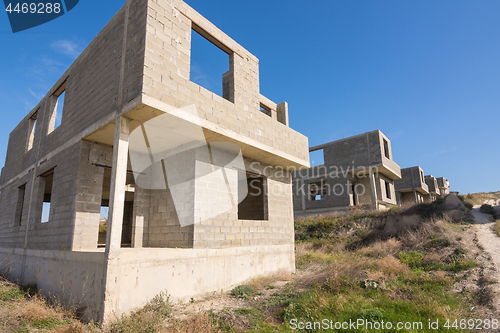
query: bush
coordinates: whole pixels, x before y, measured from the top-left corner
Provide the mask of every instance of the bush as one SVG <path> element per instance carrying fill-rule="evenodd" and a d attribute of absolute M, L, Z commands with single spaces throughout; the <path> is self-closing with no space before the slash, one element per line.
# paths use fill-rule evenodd
<path fill-rule="evenodd" d="M 494 209 L 491 205 L 487 204 L 482 204 L 480 208 L 480 212 L 482 213 L 494 215 L 495 214 L 495 210 Z"/>
<path fill-rule="evenodd" d="M 410 251 L 406 252 L 400 252 L 399 254 L 399 258 L 402 263 L 406 264 L 411 268 L 415 268 L 419 267 L 422 262 L 423 262 L 424 256 L 422 253 L 415 251 Z"/>
<path fill-rule="evenodd" d="M 238 286 L 231 291 L 231 295 L 235 297 L 244 299 L 248 299 L 256 293 L 254 289 L 248 285 L 242 285 Z"/>
<path fill-rule="evenodd" d="M 164 319 L 169 316 L 172 310 L 172 306 L 170 302 L 169 297 L 164 291 L 154 297 L 144 308 L 128 316 L 122 316 L 121 320 L 118 321 L 111 324 L 110 329 L 110 333 L 154 333 L 159 332 L 163 325 Z"/>
<path fill-rule="evenodd" d="M 449 240 L 440 238 L 436 238 L 438 239 L 434 239 L 423 245 L 424 247 L 431 248 L 436 248 L 447 247 L 451 244 Z"/>
<path fill-rule="evenodd" d="M 473 206 L 474 205 L 469 202 L 464 202 L 464 206 L 465 205 L 467 209 L 472 210 Z"/>

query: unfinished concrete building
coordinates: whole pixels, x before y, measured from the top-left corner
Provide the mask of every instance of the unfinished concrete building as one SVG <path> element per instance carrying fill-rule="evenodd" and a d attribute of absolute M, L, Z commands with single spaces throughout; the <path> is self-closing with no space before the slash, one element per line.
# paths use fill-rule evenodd
<path fill-rule="evenodd" d="M 373 131 L 309 148 L 310 152 L 323 150 L 324 164 L 293 172 L 293 190 L 294 212 L 295 216 L 300 216 L 329 213 L 337 211 L 347 210 L 349 207 L 358 206 L 368 209 L 382 210 L 397 204 L 394 184 L 394 180 L 402 178 L 400 168 L 393 160 L 390 141 L 380 130 Z"/>
<path fill-rule="evenodd" d="M 85 318 L 106 321 L 143 305 L 157 294 L 165 290 L 175 300 L 200 296 L 208 292 L 226 290 L 254 277 L 280 271 L 294 272 L 294 233 L 290 169 L 309 167 L 308 142 L 306 137 L 289 128 L 287 103 L 276 104 L 259 93 L 259 60 L 182 1 L 128 0 L 40 102 L 33 108 L 10 134 L 6 159 L 1 175 L 0 220 L 0 269 L 24 284 L 34 283 L 45 292 L 58 295 L 66 303 L 78 305 Z M 224 93 L 220 96 L 190 81 L 191 35 L 194 31 L 228 54 L 228 71 L 220 74 Z M 100 224 L 101 212 L 109 209 L 107 225 Z"/>
<path fill-rule="evenodd" d="M 428 195 L 424 197 L 425 202 L 431 202 L 435 200 L 440 195 L 439 190 L 437 179 L 433 176 L 432 175 L 428 175 L 426 176 L 425 177 L 425 181 L 428 187 L 429 193 Z"/>
<path fill-rule="evenodd" d="M 449 189 L 450 187 L 449 182 L 446 178 L 442 177 L 438 177 L 437 180 L 439 190 L 439 194 L 442 196 L 445 196 L 451 193 Z"/>
<path fill-rule="evenodd" d="M 418 166 L 401 169 L 401 174 L 402 178 L 394 181 L 394 183 L 397 195 L 397 200 L 399 205 L 414 204 L 423 203 L 425 199 L 429 194 L 429 189 L 427 184 L 426 184 L 423 170 Z"/>

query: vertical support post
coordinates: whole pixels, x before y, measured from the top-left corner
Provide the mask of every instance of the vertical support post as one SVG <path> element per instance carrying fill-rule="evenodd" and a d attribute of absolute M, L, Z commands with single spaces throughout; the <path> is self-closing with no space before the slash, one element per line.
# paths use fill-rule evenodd
<path fill-rule="evenodd" d="M 277 105 L 277 121 L 287 126 L 289 126 L 288 110 L 288 106 L 287 102 L 283 102 Z"/>
<path fill-rule="evenodd" d="M 376 210 L 380 209 L 379 208 L 378 199 L 377 197 L 376 186 L 373 169 L 371 166 L 369 169 L 370 191 L 371 190 L 372 201 L 374 205 Z"/>
<path fill-rule="evenodd" d="M 414 173 L 412 168 L 411 170 L 411 181 L 413 193 L 414 201 L 415 204 L 418 204 L 417 196 L 416 192 L 416 188 L 414 177 Z M 419 176 L 420 178 L 420 175 Z"/>
<path fill-rule="evenodd" d="M 108 227 L 106 237 L 106 253 L 114 252 L 119 250 L 121 246 L 121 240 L 125 194 L 125 188 L 127 167 L 129 139 L 130 120 L 119 115 L 115 121 L 115 131 L 113 149 L 113 153 L 111 179 L 110 190 L 109 216 Z"/>

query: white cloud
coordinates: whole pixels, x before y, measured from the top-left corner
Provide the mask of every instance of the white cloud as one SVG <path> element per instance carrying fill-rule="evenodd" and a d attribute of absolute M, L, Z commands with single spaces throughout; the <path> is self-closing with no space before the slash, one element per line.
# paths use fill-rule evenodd
<path fill-rule="evenodd" d="M 54 42 L 53 42 L 51 46 L 57 51 L 61 53 L 65 54 L 70 57 L 76 59 L 80 54 L 81 53 L 80 48 L 76 43 L 66 40 L 59 40 Z"/>
<path fill-rule="evenodd" d="M 447 149 L 440 150 L 428 155 L 424 155 L 421 157 L 430 157 L 437 156 L 445 154 L 456 151 L 457 149 L 457 147 L 455 146 L 453 146 Z"/>
<path fill-rule="evenodd" d="M 44 96 L 43 94 L 33 92 L 31 89 L 31 88 L 28 87 L 28 89 L 32 96 L 36 98 L 37 100 L 41 100 Z"/>

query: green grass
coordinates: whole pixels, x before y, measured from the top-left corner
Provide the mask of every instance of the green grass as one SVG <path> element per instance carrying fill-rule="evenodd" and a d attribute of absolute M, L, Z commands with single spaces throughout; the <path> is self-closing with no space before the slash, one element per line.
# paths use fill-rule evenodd
<path fill-rule="evenodd" d="M 244 299 L 248 299 L 255 295 L 257 293 L 256 292 L 251 286 L 247 285 L 241 285 L 236 287 L 231 291 L 231 295 L 238 298 Z"/>
<path fill-rule="evenodd" d="M 5 301 L 3 302 L 12 301 L 24 300 L 26 293 L 21 287 L 13 284 L 0 284 L 0 301 Z"/>
<path fill-rule="evenodd" d="M 315 286 L 310 290 L 299 294 L 287 300 L 288 304 L 280 314 L 284 322 L 280 325 L 266 325 L 262 323 L 249 332 L 293 332 L 290 326 L 290 321 L 294 320 L 306 322 L 322 321 L 325 317 L 334 322 L 343 322 L 351 320 L 364 319 L 371 321 L 382 321 L 396 323 L 402 321 L 407 321 L 427 323 L 428 319 L 444 321 L 449 318 L 460 318 L 459 314 L 466 315 L 463 311 L 463 296 L 447 292 L 451 284 L 449 279 L 432 277 L 420 272 L 411 272 L 387 284 L 387 290 L 373 289 L 363 289 L 352 276 L 341 292 L 330 290 L 322 285 Z M 369 332 L 361 327 L 354 330 L 343 330 L 343 332 Z M 435 332 L 446 332 L 445 328 L 441 328 Z M 399 292 L 398 296 L 394 298 L 394 291 Z M 336 330 L 323 330 L 328 333 Z"/>
<path fill-rule="evenodd" d="M 438 248 L 447 247 L 451 245 L 451 243 L 448 239 L 440 238 L 435 238 L 437 239 L 433 239 L 427 243 L 423 245 L 424 247 L 429 248 Z"/>

